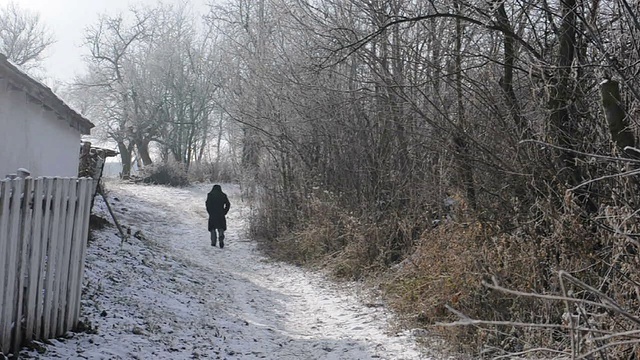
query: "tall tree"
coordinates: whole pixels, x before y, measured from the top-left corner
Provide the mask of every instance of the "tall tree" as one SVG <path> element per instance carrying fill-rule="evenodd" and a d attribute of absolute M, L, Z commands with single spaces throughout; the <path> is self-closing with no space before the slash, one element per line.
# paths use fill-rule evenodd
<path fill-rule="evenodd" d="M 133 150 L 136 144 L 135 140 L 137 136 L 135 124 L 138 108 L 136 104 L 139 99 L 136 89 L 132 87 L 128 77 L 130 73 L 126 70 L 136 66 L 136 60 L 132 55 L 134 48 L 151 36 L 152 31 L 149 27 L 153 13 L 134 10 L 130 22 L 123 14 L 111 17 L 102 16 L 97 24 L 86 29 L 85 41 L 90 50 L 90 55 L 87 59 L 88 70 L 87 74 L 79 78 L 76 85 L 89 90 L 93 89 L 107 96 L 97 98 L 108 111 L 104 113 L 105 118 L 101 119 L 109 137 L 117 144 L 123 166 L 122 175 L 128 177 L 131 171 Z"/>

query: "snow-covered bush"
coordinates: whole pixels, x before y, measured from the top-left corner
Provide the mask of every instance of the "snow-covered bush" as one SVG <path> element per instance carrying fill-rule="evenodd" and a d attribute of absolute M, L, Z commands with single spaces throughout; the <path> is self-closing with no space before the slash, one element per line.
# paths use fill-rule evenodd
<path fill-rule="evenodd" d="M 152 184 L 163 185 L 176 186 L 176 187 L 189 185 L 189 179 L 187 173 L 182 164 L 168 162 L 166 163 L 155 164 L 145 167 L 142 173 L 143 182 Z"/>

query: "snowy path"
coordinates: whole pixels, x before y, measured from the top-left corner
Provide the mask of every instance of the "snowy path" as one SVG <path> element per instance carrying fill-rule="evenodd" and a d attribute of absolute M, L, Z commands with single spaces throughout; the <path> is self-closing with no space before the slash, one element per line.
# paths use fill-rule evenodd
<path fill-rule="evenodd" d="M 139 230 L 143 236 L 133 237 L 121 247 L 112 227 L 100 232 L 90 246 L 87 257 L 87 286 L 83 299 L 83 315 L 97 330 L 97 334 L 74 334 L 64 341 L 54 340 L 44 354 L 22 352 L 25 357 L 41 358 L 100 359 L 371 359 L 431 359 L 415 347 L 415 339 L 406 334 L 389 334 L 388 327 L 389 314 L 382 308 L 363 305 L 357 297 L 356 285 L 337 285 L 316 274 L 286 264 L 269 262 L 256 252 L 254 243 L 246 240 L 245 233 L 249 209 L 241 202 L 237 186 L 223 186 L 223 190 L 229 195 L 232 206 L 227 219 L 229 225 L 224 249 L 211 247 L 206 229 L 206 213 L 203 203 L 210 186 L 196 186 L 184 189 L 114 183 L 109 183 L 110 195 L 119 218 L 134 234 Z"/>

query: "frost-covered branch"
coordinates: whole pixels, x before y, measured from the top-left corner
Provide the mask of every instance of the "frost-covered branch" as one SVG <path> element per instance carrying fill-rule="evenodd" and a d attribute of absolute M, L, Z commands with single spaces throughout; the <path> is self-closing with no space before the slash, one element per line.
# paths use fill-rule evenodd
<path fill-rule="evenodd" d="M 38 67 L 45 56 L 44 53 L 55 41 L 52 31 L 42 22 L 39 14 L 22 8 L 15 2 L 11 1 L 3 7 L 0 7 L 0 52 L 6 55 L 8 59 L 27 70 Z"/>

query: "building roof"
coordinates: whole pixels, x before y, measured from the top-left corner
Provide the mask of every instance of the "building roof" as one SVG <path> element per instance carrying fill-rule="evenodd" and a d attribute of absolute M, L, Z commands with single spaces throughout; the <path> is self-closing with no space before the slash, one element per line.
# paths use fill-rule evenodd
<path fill-rule="evenodd" d="M 89 146 L 91 154 L 92 153 L 101 153 L 106 157 L 114 157 L 120 154 L 119 153 L 119 152 L 112 149 L 94 145 L 89 141 L 82 140 L 81 142 L 83 146 Z"/>
<path fill-rule="evenodd" d="M 61 121 L 66 121 L 73 128 L 77 129 L 81 134 L 86 135 L 90 134 L 90 129 L 94 127 L 92 123 L 67 105 L 48 87 L 26 74 L 17 66 L 11 63 L 4 54 L 0 54 L 0 80 L 5 80 L 11 88 L 24 91 L 27 95 L 30 101 L 52 111 L 57 115 L 57 119 Z"/>

